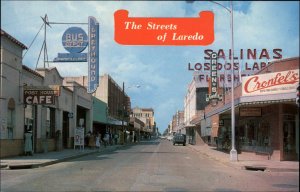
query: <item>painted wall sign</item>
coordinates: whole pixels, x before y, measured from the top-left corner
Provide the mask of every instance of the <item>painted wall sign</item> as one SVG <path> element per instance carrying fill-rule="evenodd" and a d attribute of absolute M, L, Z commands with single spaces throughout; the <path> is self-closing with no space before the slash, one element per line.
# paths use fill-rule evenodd
<path fill-rule="evenodd" d="M 247 108 L 240 108 L 239 111 L 239 116 L 244 117 L 260 117 L 262 115 L 262 111 L 261 108 L 254 107 L 251 107 Z"/>
<path fill-rule="evenodd" d="M 24 104 L 31 105 L 36 105 L 47 104 L 51 105 L 55 103 L 55 95 L 57 94 L 56 91 L 52 90 L 46 90 L 48 89 L 42 90 L 38 90 L 30 89 L 26 90 L 26 88 L 23 93 L 24 97 Z"/>
<path fill-rule="evenodd" d="M 197 84 L 197 87 L 208 87 L 210 76 L 211 67 L 210 60 L 210 56 L 213 52 L 217 53 L 218 57 L 218 61 L 217 66 L 218 73 L 219 87 L 231 87 L 231 79 L 232 67 L 234 70 L 234 82 L 236 83 L 241 82 L 242 78 L 246 76 L 252 75 L 264 68 L 271 63 L 271 61 L 282 59 L 283 55 L 282 54 L 283 50 L 280 48 L 267 49 L 265 48 L 251 48 L 246 49 L 239 49 L 235 50 L 233 67 L 231 61 L 232 53 L 231 49 L 228 50 L 224 49 L 218 49 L 214 50 L 210 49 L 205 49 L 203 52 L 203 58 L 204 62 L 189 62 L 187 65 L 187 70 L 193 71 L 193 77 Z"/>
<path fill-rule="evenodd" d="M 88 33 L 89 44 L 88 59 L 88 82 L 87 93 L 91 93 L 95 92 L 99 84 L 99 24 L 95 18 L 90 16 L 88 19 L 89 26 Z"/>
<path fill-rule="evenodd" d="M 76 27 L 69 27 L 64 33 L 62 37 L 62 43 L 63 47 L 70 53 L 58 53 L 58 55 L 54 60 L 54 62 L 86 62 L 87 60 L 87 53 L 80 53 L 85 50 L 88 45 L 88 38 L 86 33 L 82 28 Z"/>
<path fill-rule="evenodd" d="M 287 70 L 289 71 L 285 71 L 274 73 L 270 73 L 258 75 L 255 75 L 247 77 L 242 78 L 242 95 L 245 96 L 261 95 L 278 94 L 293 92 L 295 92 L 297 87 L 299 84 L 299 71 L 297 70 Z"/>

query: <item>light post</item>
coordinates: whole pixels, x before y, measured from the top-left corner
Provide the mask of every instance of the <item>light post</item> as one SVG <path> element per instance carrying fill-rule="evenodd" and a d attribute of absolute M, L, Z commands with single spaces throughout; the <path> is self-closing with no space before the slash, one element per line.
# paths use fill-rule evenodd
<path fill-rule="evenodd" d="M 230 4 L 231 6 L 231 27 L 231 65 L 232 69 L 231 80 L 231 117 L 232 135 L 232 147 L 230 153 L 230 160 L 233 161 L 237 161 L 238 159 L 237 152 L 235 148 L 235 111 L 234 106 L 235 108 L 234 101 L 234 63 L 234 44 L 233 27 L 233 5 L 232 0 Z"/>
<path fill-rule="evenodd" d="M 124 118 L 125 104 L 125 92 L 124 87 L 124 83 L 123 81 L 122 88 L 122 98 L 123 96 L 122 103 L 122 127 L 123 139 L 123 143 L 122 144 L 126 143 L 125 142 L 125 138 L 124 125 Z"/>
<path fill-rule="evenodd" d="M 216 4 L 224 8 L 230 13 L 231 27 L 231 67 L 232 67 L 231 70 L 231 121 L 232 141 L 232 145 L 230 153 L 230 160 L 233 161 L 237 161 L 238 159 L 237 152 L 235 146 L 235 118 L 234 99 L 234 58 L 234 44 L 233 25 L 233 4 L 231 0 L 230 3 L 230 9 L 219 3 L 214 1 L 209 1 Z"/>
<path fill-rule="evenodd" d="M 125 142 L 125 134 L 126 136 L 124 126 L 124 121 L 125 105 L 125 84 L 123 81 L 122 86 L 122 98 L 123 96 L 122 103 L 122 124 L 123 140 L 123 145 Z M 132 87 L 140 88 L 139 87 L 141 86 L 139 85 L 135 85 L 133 86 L 127 87 L 128 89 Z"/>

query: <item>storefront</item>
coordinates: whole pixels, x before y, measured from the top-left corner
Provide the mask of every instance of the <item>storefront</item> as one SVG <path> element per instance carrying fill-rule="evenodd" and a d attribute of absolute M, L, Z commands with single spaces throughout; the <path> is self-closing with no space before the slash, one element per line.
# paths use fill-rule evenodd
<path fill-rule="evenodd" d="M 268 67 L 268 69 L 264 69 L 255 75 L 243 78 L 243 83 L 235 88 L 235 139 L 236 147 L 239 153 L 250 152 L 256 155 L 267 155 L 272 160 L 299 160 L 299 108 L 296 104 L 296 90 L 299 83 L 299 58 L 292 58 L 271 63 Z M 216 107 L 210 106 L 206 106 L 206 118 L 212 118 L 218 115 L 220 124 L 212 128 L 212 133 L 217 132 L 218 146 L 223 149 L 231 150 L 231 93 L 225 94 L 225 101 L 218 103 Z"/>
<path fill-rule="evenodd" d="M 78 124 L 78 119 L 84 119 L 86 130 L 91 130 L 92 126 L 92 96 L 86 92 L 86 88 L 73 82 L 67 82 L 60 75 L 56 68 L 41 68 L 34 70 L 22 64 L 22 51 L 27 47 L 1 29 L 1 63 L 0 112 L 1 132 L 0 136 L 1 152 L 0 157 L 4 157 L 20 155 L 24 155 L 24 145 L 25 133 L 30 136 L 32 147 L 32 153 L 47 152 L 55 150 L 60 150 L 64 148 L 73 148 L 74 129 Z"/>

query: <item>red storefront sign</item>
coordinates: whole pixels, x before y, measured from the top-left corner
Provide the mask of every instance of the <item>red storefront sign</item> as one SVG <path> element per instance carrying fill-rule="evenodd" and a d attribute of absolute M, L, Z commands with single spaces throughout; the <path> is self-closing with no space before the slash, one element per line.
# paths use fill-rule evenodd
<path fill-rule="evenodd" d="M 243 96 L 264 95 L 275 94 L 286 93 L 295 92 L 296 88 L 299 83 L 299 71 L 297 70 L 287 70 L 289 71 L 284 71 L 280 72 L 264 74 L 256 75 L 242 78 L 242 94 Z"/>

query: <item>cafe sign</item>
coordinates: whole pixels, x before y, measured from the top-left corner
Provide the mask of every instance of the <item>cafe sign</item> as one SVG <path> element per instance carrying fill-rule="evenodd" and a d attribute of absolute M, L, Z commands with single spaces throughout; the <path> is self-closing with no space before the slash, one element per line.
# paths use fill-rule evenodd
<path fill-rule="evenodd" d="M 284 71 L 280 72 L 263 74 L 259 75 L 255 75 L 247 77 L 243 77 L 242 80 L 242 95 L 245 96 L 263 95 L 276 94 L 295 92 L 296 88 L 299 83 L 299 71 L 297 70 L 287 70 L 289 71 Z"/>
<path fill-rule="evenodd" d="M 42 104 L 49 105 L 53 105 L 55 102 L 55 97 L 57 94 L 58 93 L 54 90 L 50 89 L 24 89 L 24 93 L 23 95 L 24 100 L 24 104 L 29 105 L 44 105 Z"/>

